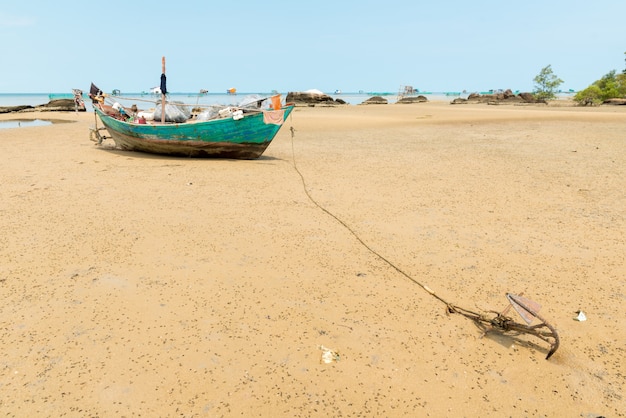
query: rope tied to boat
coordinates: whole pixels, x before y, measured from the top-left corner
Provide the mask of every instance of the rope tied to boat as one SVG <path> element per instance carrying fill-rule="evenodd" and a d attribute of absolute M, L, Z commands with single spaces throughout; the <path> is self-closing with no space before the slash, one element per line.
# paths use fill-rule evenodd
<path fill-rule="evenodd" d="M 95 123 L 94 127 L 90 128 L 90 132 L 89 139 L 94 142 L 96 142 L 97 145 L 101 145 L 104 140 L 108 138 L 110 138 L 105 135 L 101 135 L 100 131 L 106 130 L 106 127 L 98 127 L 98 118 L 97 114 L 94 109 L 94 117 Z"/>

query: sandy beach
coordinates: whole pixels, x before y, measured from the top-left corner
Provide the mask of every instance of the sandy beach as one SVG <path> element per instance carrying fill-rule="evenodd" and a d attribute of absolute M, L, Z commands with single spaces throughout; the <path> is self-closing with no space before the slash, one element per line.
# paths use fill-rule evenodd
<path fill-rule="evenodd" d="M 73 122 L 37 127 L 0 129 L 2 152 L 0 198 L 0 345 L 0 413 L 5 416 L 143 417 L 276 417 L 447 417 L 626 417 L 626 107 L 452 105 L 432 102 L 419 104 L 296 109 L 261 159 L 249 161 L 170 158 L 99 147 L 88 139 L 94 113 L 36 113 L 0 115 L 0 121 L 18 118 L 54 118 Z M 400 270 L 456 305 L 484 313 L 507 308 L 506 292 L 522 294 L 542 305 L 540 313 L 558 329 L 562 345 L 550 360 L 544 360 L 550 346 L 533 336 L 486 335 L 468 318 L 446 312 L 446 306 L 396 270 Z M 573 320 L 581 309 L 588 317 L 584 322 Z"/>

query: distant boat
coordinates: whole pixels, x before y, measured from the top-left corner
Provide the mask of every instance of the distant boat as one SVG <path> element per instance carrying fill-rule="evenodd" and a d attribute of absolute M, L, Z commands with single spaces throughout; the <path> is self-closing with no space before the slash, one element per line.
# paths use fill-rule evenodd
<path fill-rule="evenodd" d="M 70 93 L 52 93 L 48 95 L 49 100 L 72 99 L 74 98 L 74 94 Z"/>
<path fill-rule="evenodd" d="M 419 91 L 419 89 L 416 89 L 412 86 L 409 85 L 405 86 L 401 86 L 399 90 L 398 96 L 402 97 L 405 96 L 409 96 L 417 94 Z"/>
<path fill-rule="evenodd" d="M 405 85 L 407 86 L 400 86 L 397 97 L 399 101 L 405 98 L 409 98 L 419 96 L 417 95 L 433 94 L 430 92 L 423 92 L 409 85 Z"/>
<path fill-rule="evenodd" d="M 336 90 L 335 90 L 334 94 L 341 94 L 342 92 L 342 91 L 338 89 Z"/>
<path fill-rule="evenodd" d="M 232 87 L 232 88 L 227 89 L 227 94 L 235 95 L 236 93 L 236 88 Z"/>

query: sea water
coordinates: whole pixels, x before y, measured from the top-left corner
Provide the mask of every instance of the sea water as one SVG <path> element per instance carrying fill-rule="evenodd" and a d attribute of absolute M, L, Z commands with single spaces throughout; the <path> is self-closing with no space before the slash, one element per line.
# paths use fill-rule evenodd
<path fill-rule="evenodd" d="M 35 120 L 25 119 L 13 119 L 9 120 L 0 120 L 0 129 L 6 129 L 27 127 L 44 126 L 50 125 L 54 122 L 48 120 L 34 119 Z"/>
<path fill-rule="evenodd" d="M 243 102 L 252 98 L 268 98 L 278 93 L 275 92 L 245 93 L 230 94 L 224 93 L 209 93 L 204 94 L 194 93 L 168 93 L 167 100 L 171 102 L 175 101 L 192 106 L 205 106 L 214 105 L 237 106 Z M 48 103 L 52 99 L 65 98 L 72 99 L 72 93 L 0 93 L 0 107 L 27 105 L 35 106 Z M 128 107 L 135 103 L 139 109 L 148 109 L 153 107 L 161 101 L 161 96 L 145 92 L 139 93 L 122 93 L 118 96 L 109 95 L 108 102 L 119 101 L 123 106 Z M 398 92 L 346 92 L 338 93 L 327 93 L 332 99 L 340 99 L 351 105 L 357 105 L 374 96 L 381 96 L 391 104 L 398 100 Z M 458 97 L 466 97 L 466 94 L 455 92 L 419 92 L 415 95 L 423 95 L 430 101 L 442 101 L 449 102 Z M 93 110 L 88 94 L 84 92 L 83 98 L 87 111 Z M 556 98 L 571 97 L 573 93 L 558 93 Z M 282 100 L 285 101 L 288 92 L 281 92 Z"/>
<path fill-rule="evenodd" d="M 225 93 L 180 93 L 168 93 L 167 100 L 181 102 L 187 105 L 196 106 L 219 105 L 236 106 L 251 98 L 269 98 L 278 93 L 274 92 L 257 92 L 229 94 Z M 51 99 L 65 98 L 72 99 L 73 95 L 69 93 L 0 93 L 0 107 L 27 105 L 35 106 L 48 103 Z M 108 102 L 119 101 L 122 105 L 129 107 L 135 104 L 141 109 L 148 109 L 161 101 L 161 96 L 146 92 L 136 93 L 128 93 L 123 92 L 118 96 L 108 95 Z M 395 103 L 398 99 L 398 92 L 346 92 L 338 93 L 325 93 L 334 99 L 340 99 L 351 105 L 360 104 L 374 96 L 381 96 L 390 103 Z M 451 92 L 418 92 L 414 95 L 423 95 L 430 101 L 451 101 L 458 97 L 467 97 L 467 93 Z M 91 103 L 88 94 L 84 92 L 83 99 L 88 111 L 92 110 Z M 557 98 L 564 98 L 571 97 L 573 93 L 557 93 Z M 281 92 L 283 103 L 288 92 Z M 489 94 L 485 92 L 480 94 Z"/>
<path fill-rule="evenodd" d="M 49 102 L 49 94 L 35 93 L 0 93 L 0 107 L 4 107 L 25 105 L 29 105 L 34 106 L 44 104 Z"/>
<path fill-rule="evenodd" d="M 221 105 L 234 106 L 238 105 L 243 101 L 252 97 L 268 98 L 278 93 L 275 92 L 239 92 L 235 94 L 219 93 L 184 93 L 176 92 L 167 94 L 167 101 L 176 101 L 191 105 Z M 72 93 L 0 93 L 0 107 L 27 105 L 35 106 L 45 104 L 54 99 L 64 98 L 73 99 Z M 121 92 L 119 96 L 109 95 L 108 101 L 118 101 L 125 106 L 130 106 L 134 103 L 140 108 L 146 108 L 153 107 L 156 102 L 160 103 L 161 96 L 149 93 Z M 326 93 L 334 99 L 340 99 L 349 104 L 359 104 L 371 97 L 377 95 L 382 95 L 391 103 L 395 102 L 397 98 L 396 93 L 371 93 L 358 92 L 354 93 Z M 88 94 L 84 92 L 83 99 L 88 110 L 92 110 Z M 283 103 L 287 95 L 287 92 L 281 92 Z"/>
<path fill-rule="evenodd" d="M 243 101 L 254 97 L 267 98 L 273 96 L 277 92 L 263 92 L 253 93 L 237 92 L 237 94 L 217 93 L 210 92 L 205 94 L 193 93 L 168 93 L 167 100 L 181 102 L 188 105 L 197 106 L 218 105 L 237 106 Z M 72 99 L 72 93 L 0 93 L 0 107 L 27 105 L 35 106 L 48 103 L 52 99 L 65 98 Z M 161 96 L 149 93 L 122 93 L 118 96 L 109 95 L 108 101 L 118 101 L 124 106 L 129 107 L 135 104 L 141 109 L 148 109 L 161 101 Z M 397 93 L 387 92 L 343 92 L 341 93 L 326 93 L 334 99 L 340 99 L 351 105 L 357 105 L 374 96 L 382 96 L 390 103 L 395 103 L 398 98 Z M 446 93 L 423 93 L 429 101 L 450 100 L 455 98 Z M 92 111 L 91 103 L 88 94 L 84 92 L 83 97 L 87 110 Z M 283 103 L 287 95 L 287 92 L 281 92 Z"/>

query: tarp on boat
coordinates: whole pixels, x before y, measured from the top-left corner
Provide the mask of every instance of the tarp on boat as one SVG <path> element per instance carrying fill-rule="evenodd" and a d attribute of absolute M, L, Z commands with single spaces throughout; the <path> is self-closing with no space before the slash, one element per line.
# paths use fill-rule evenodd
<path fill-rule="evenodd" d="M 179 102 L 171 102 L 166 104 L 165 109 L 165 121 L 168 122 L 179 123 L 183 123 L 187 121 L 191 116 L 191 110 L 186 106 Z M 154 120 L 158 121 L 162 119 L 162 105 L 159 103 L 156 104 L 154 115 Z"/>

